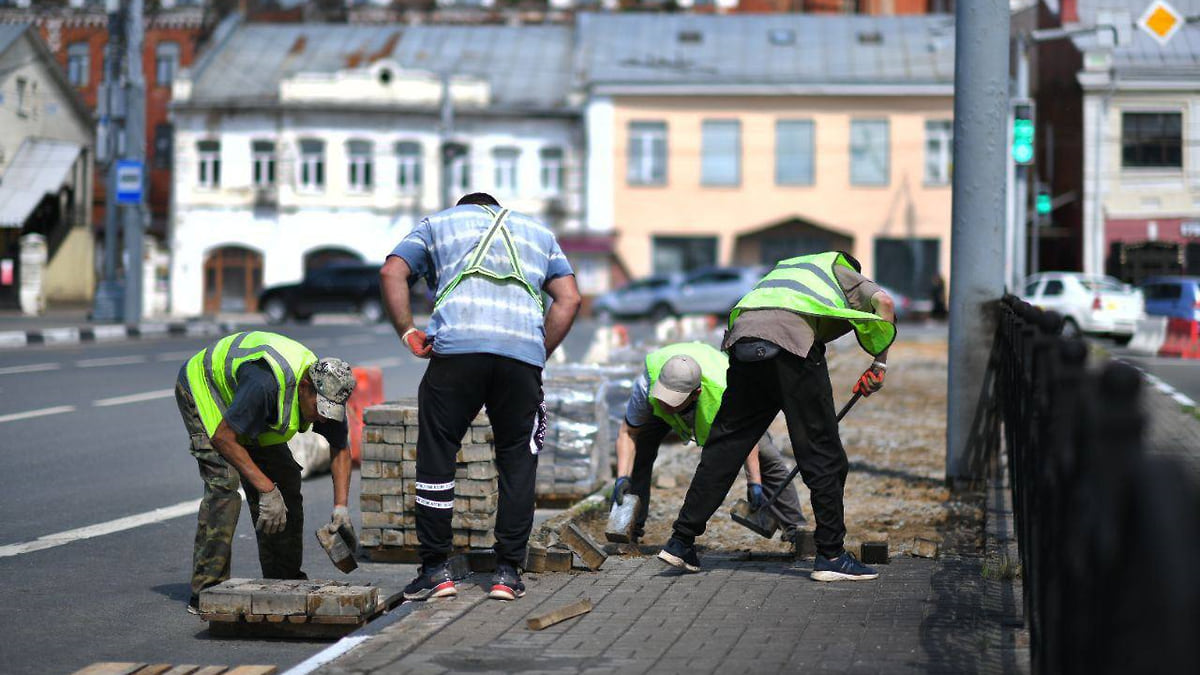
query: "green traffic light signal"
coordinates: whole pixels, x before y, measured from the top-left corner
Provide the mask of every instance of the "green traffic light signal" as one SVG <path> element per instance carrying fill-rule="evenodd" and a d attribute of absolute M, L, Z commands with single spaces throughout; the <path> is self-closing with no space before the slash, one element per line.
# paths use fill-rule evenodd
<path fill-rule="evenodd" d="M 1035 207 L 1037 215 L 1048 215 L 1052 210 L 1052 199 L 1050 194 L 1046 192 L 1039 192 L 1036 197 Z"/>
<path fill-rule="evenodd" d="M 1020 164 L 1028 164 L 1033 161 L 1034 153 L 1034 123 L 1032 119 L 1016 118 L 1013 123 L 1013 136 L 1012 155 L 1014 160 Z"/>

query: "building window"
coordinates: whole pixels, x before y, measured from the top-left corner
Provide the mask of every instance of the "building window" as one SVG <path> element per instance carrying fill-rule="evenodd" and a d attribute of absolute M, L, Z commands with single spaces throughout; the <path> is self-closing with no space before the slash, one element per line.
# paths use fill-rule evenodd
<path fill-rule="evenodd" d="M 28 116 L 29 113 L 28 108 L 28 81 L 24 78 L 18 77 L 16 80 L 17 104 L 17 114 L 22 117 Z"/>
<path fill-rule="evenodd" d="M 539 153 L 541 166 L 540 171 L 540 183 L 543 193 L 550 195 L 557 195 L 563 193 L 565 180 L 564 163 L 564 154 L 562 149 L 557 147 L 542 148 Z"/>
<path fill-rule="evenodd" d="M 1122 167 L 1127 168 L 1164 168 L 1177 169 L 1182 168 L 1182 114 L 1177 112 L 1157 113 L 1122 113 Z"/>
<path fill-rule="evenodd" d="M 518 182 L 518 165 L 520 152 L 517 148 L 507 147 L 499 147 L 492 150 L 494 169 L 494 186 L 497 193 L 512 195 L 517 193 Z"/>
<path fill-rule="evenodd" d="M 395 152 L 397 160 L 397 186 L 402 193 L 409 194 L 419 193 L 422 177 L 422 164 L 421 147 L 417 142 L 403 141 L 395 144 Z"/>
<path fill-rule="evenodd" d="M 356 192 L 369 192 L 373 186 L 373 146 L 371 142 L 362 140 L 352 140 L 347 143 L 348 163 L 348 182 L 350 190 Z"/>
<path fill-rule="evenodd" d="M 300 139 L 299 188 L 304 191 L 314 192 L 323 190 L 325 185 L 325 154 L 324 141 L 316 139 Z"/>
<path fill-rule="evenodd" d="M 930 120 L 925 122 L 925 163 L 924 182 L 929 185 L 946 185 L 950 183 L 952 171 L 953 133 L 953 122 L 949 120 Z"/>
<path fill-rule="evenodd" d="M 776 128 L 775 151 L 776 155 L 775 170 L 775 180 L 777 185 L 812 185 L 814 181 L 814 123 L 810 120 L 777 120 Z"/>
<path fill-rule="evenodd" d="M 206 140 L 197 142 L 198 166 L 198 187 L 213 189 L 220 187 L 220 142 L 213 140 Z"/>
<path fill-rule="evenodd" d="M 656 236 L 652 238 L 653 274 L 667 274 L 687 272 L 697 269 L 717 265 L 717 237 L 708 236 L 690 237 Z"/>
<path fill-rule="evenodd" d="M 173 161 L 173 126 L 169 123 L 160 123 L 155 126 L 153 144 L 153 164 L 154 168 L 163 169 L 171 169 Z"/>
<path fill-rule="evenodd" d="M 265 188 L 275 185 L 276 179 L 276 147 L 274 142 L 269 140 L 256 140 L 252 142 L 253 181 L 256 188 Z"/>
<path fill-rule="evenodd" d="M 172 84 L 179 65 L 180 51 L 178 43 L 172 42 L 161 42 L 156 45 L 155 52 L 156 85 L 168 87 Z"/>
<path fill-rule="evenodd" d="M 627 155 L 627 182 L 631 185 L 665 185 L 667 178 L 667 127 L 666 122 L 634 121 L 629 123 L 629 135 Z"/>
<path fill-rule="evenodd" d="M 740 157 L 741 153 L 740 132 L 740 122 L 736 120 L 704 120 L 702 124 L 702 151 L 701 184 L 711 186 L 737 186 L 740 182 Z"/>
<path fill-rule="evenodd" d="M 90 48 L 88 42 L 76 42 L 68 46 L 67 55 L 67 73 L 70 84 L 77 87 L 85 87 L 89 82 Z"/>
<path fill-rule="evenodd" d="M 889 181 L 889 125 L 887 120 L 851 120 L 850 152 L 851 158 L 851 173 L 850 177 L 852 185 L 887 185 Z"/>

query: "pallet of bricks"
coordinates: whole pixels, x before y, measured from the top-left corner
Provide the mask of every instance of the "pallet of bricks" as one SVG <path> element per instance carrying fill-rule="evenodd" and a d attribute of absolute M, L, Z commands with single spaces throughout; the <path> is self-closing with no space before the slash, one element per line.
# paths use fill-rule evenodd
<path fill-rule="evenodd" d="M 419 427 L 415 400 L 385 403 L 367 408 L 364 413 L 364 423 L 361 474 L 361 498 L 362 524 L 359 542 L 372 560 L 383 562 L 419 562 L 416 527 L 416 452 Z M 499 489 L 494 459 L 494 441 L 487 415 L 481 412 L 472 422 L 457 456 L 452 524 L 453 544 L 456 551 L 465 552 L 471 549 L 491 549 L 494 543 L 493 529 Z"/>
<path fill-rule="evenodd" d="M 615 434 L 610 421 L 613 398 L 620 398 L 621 414 L 632 380 L 627 369 L 617 370 L 592 366 L 568 366 L 546 371 L 543 388 L 548 415 L 548 426 L 545 444 L 539 457 L 536 485 L 537 502 L 542 505 L 566 505 L 585 497 L 603 484 L 610 476 L 610 461 L 613 456 Z"/>

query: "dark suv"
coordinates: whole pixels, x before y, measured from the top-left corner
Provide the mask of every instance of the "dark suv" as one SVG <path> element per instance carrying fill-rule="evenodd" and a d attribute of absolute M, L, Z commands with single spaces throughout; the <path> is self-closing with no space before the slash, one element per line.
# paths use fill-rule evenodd
<path fill-rule="evenodd" d="M 259 306 L 268 322 L 275 324 L 283 322 L 289 318 L 308 319 L 315 313 L 331 312 L 336 313 L 357 312 L 365 321 L 376 322 L 382 320 L 385 315 L 380 292 L 379 265 L 342 264 L 325 267 L 310 271 L 301 283 L 295 284 L 279 285 L 267 288 L 259 296 Z"/>

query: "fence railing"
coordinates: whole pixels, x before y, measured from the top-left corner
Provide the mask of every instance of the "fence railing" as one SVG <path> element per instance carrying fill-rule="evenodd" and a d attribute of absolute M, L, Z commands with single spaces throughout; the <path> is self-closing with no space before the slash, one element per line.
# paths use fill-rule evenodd
<path fill-rule="evenodd" d="M 1004 439 L 1024 584 L 1025 614 L 1030 631 L 1033 668 L 1036 673 L 1163 673 L 1200 672 L 1200 492 L 1194 470 L 1168 457 L 1148 456 L 1145 451 L 1146 412 L 1143 408 L 1141 373 L 1118 360 L 1091 367 L 1087 345 L 1081 340 L 1060 337 L 1062 318 L 1008 295 L 997 304 L 997 328 L 988 372 L 995 386 L 982 408 L 979 449 L 995 449 L 994 439 Z"/>

